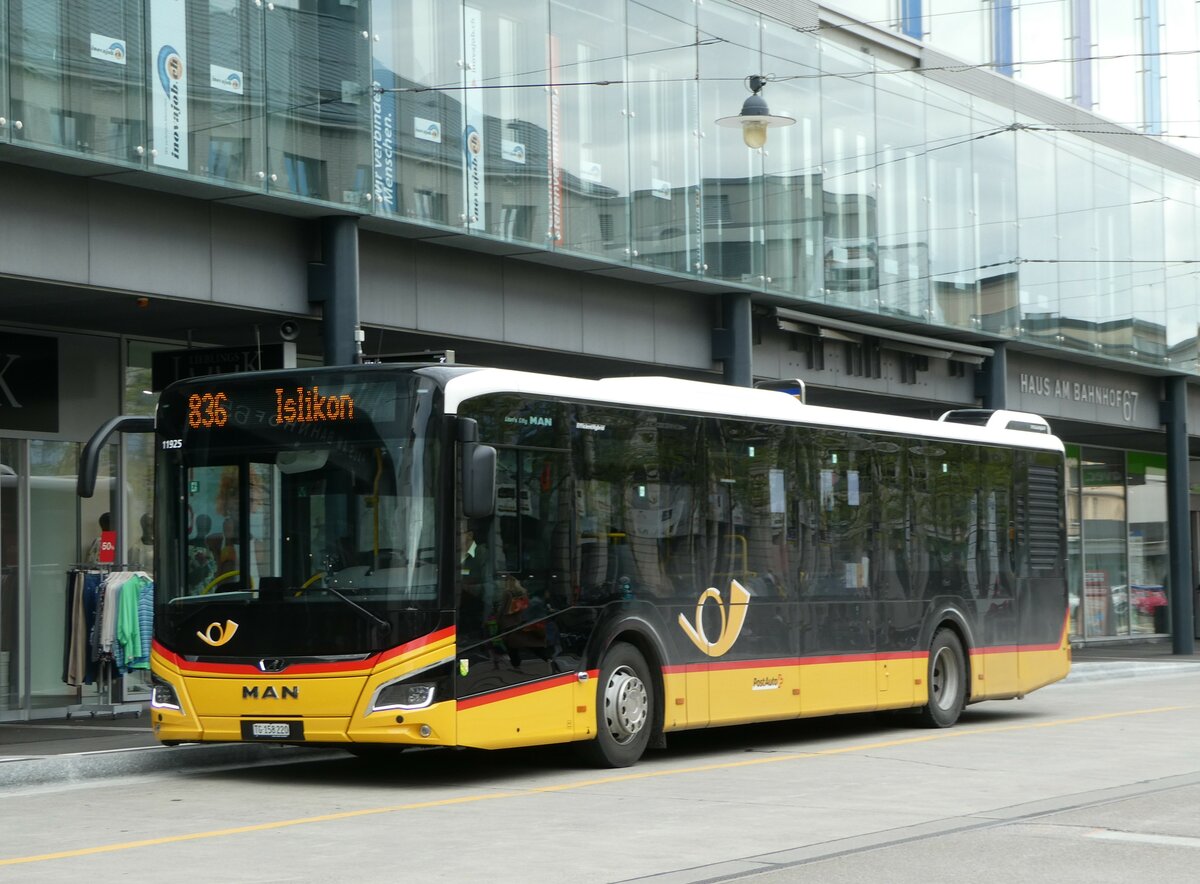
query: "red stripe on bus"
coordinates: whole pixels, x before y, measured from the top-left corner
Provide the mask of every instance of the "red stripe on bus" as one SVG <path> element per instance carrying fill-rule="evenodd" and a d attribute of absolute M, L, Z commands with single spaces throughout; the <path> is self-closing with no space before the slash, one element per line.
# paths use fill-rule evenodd
<path fill-rule="evenodd" d="M 450 626 L 383 652 L 379 656 L 377 664 L 385 663 L 397 657 L 444 640 L 454 638 L 456 634 L 456 627 Z"/>
<path fill-rule="evenodd" d="M 578 678 L 574 672 L 547 679 L 464 699 L 458 701 L 457 709 L 461 711 L 534 693 L 569 684 Z"/>

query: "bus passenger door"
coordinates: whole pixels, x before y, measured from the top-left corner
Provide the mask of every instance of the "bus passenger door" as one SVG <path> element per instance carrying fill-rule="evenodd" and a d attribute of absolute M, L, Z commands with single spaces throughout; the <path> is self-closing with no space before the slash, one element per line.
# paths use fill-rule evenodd
<path fill-rule="evenodd" d="M 581 658 L 574 632 L 564 628 L 569 599 L 571 509 L 574 496 L 563 452 L 499 449 L 497 465 L 498 503 L 494 516 L 461 524 L 459 591 L 458 735 L 460 745 L 499 747 L 568 740 L 574 735 L 577 673 Z"/>

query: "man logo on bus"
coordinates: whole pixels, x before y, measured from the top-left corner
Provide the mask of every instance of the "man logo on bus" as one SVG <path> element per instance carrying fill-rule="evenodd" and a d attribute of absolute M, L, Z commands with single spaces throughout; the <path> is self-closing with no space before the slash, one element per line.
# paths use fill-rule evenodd
<path fill-rule="evenodd" d="M 227 619 L 224 624 L 217 622 L 210 623 L 205 630 L 196 632 L 197 637 L 210 646 L 217 647 L 224 645 L 232 639 L 238 628 L 238 623 Z"/>
<path fill-rule="evenodd" d="M 679 622 L 685 633 L 702 653 L 711 657 L 720 657 L 730 650 L 740 635 L 746 616 L 750 594 L 737 580 L 732 580 L 730 586 L 730 601 L 728 607 L 728 612 L 718 589 L 709 587 L 701 595 L 697 604 L 694 623 L 688 621 L 681 612 Z M 709 640 L 704 630 L 702 618 L 704 605 L 710 598 L 716 601 L 721 618 L 721 631 L 715 642 Z"/>

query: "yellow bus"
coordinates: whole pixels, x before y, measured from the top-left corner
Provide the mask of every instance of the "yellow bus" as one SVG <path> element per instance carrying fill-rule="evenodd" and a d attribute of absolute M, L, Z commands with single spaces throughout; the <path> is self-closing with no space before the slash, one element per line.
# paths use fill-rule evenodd
<path fill-rule="evenodd" d="M 595 764 L 626 767 L 677 730 L 851 712 L 906 709 L 925 726 L 950 727 L 968 702 L 1017 697 L 1063 677 L 1069 669 L 1063 446 L 1039 416 L 1009 412 L 954 412 L 924 420 L 812 406 L 790 394 L 662 378 L 585 380 L 468 366 L 371 364 L 178 381 L 162 394 L 154 424 L 157 455 L 153 727 L 161 742 L 246 741 L 340 746 L 363 755 L 384 745 L 496 748 L 574 742 Z"/>

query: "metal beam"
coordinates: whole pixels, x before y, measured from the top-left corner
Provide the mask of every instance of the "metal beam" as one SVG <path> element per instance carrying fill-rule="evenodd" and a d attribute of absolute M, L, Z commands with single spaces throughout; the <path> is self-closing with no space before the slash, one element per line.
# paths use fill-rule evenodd
<path fill-rule="evenodd" d="M 1184 376 L 1165 379 L 1164 421 L 1167 432 L 1167 515 L 1169 554 L 1169 596 L 1173 652 L 1178 655 L 1192 655 L 1195 650 L 1195 635 L 1191 572 L 1188 433 L 1187 422 L 1187 384 Z"/>

